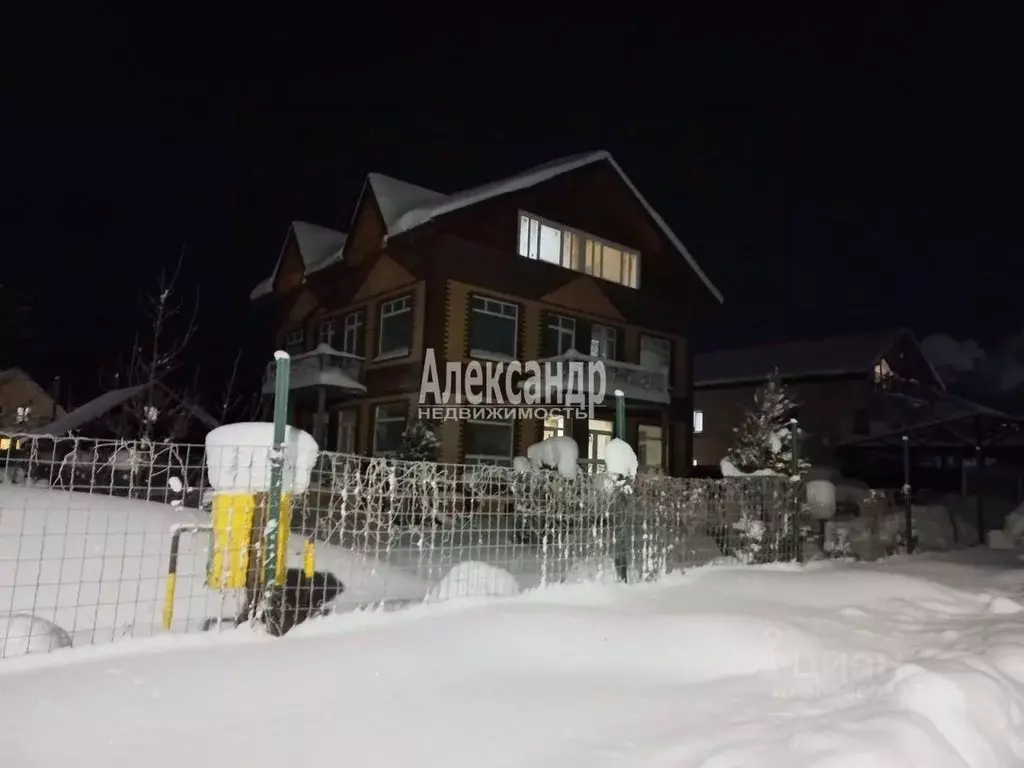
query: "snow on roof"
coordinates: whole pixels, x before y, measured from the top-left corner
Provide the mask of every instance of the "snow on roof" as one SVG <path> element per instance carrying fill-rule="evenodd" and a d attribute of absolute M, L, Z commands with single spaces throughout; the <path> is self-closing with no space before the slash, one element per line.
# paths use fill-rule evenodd
<path fill-rule="evenodd" d="M 340 261 L 347 235 L 338 231 L 303 221 L 294 221 L 290 226 L 288 235 L 282 245 L 273 273 L 255 286 L 250 294 L 250 301 L 271 293 L 287 247 L 289 236 L 294 233 L 296 241 L 306 274 L 315 272 Z"/>
<path fill-rule="evenodd" d="M 294 221 L 292 227 L 307 273 L 316 271 L 340 260 L 342 251 L 347 238 L 346 234 L 310 223 L 301 221 Z"/>
<path fill-rule="evenodd" d="M 104 393 L 51 423 L 34 430 L 37 434 L 56 436 L 63 435 L 75 430 L 99 418 L 114 408 L 126 402 L 132 397 L 148 388 L 148 383 L 109 391 Z"/>
<path fill-rule="evenodd" d="M 660 216 L 649 204 L 625 173 L 608 152 L 603 150 L 568 157 L 552 161 L 507 178 L 485 184 L 433 200 L 428 200 L 412 206 L 393 218 L 389 218 L 381 206 L 389 236 L 409 231 L 438 217 L 485 201 L 495 197 L 531 187 L 566 173 L 597 162 L 606 161 L 611 165 L 667 238 L 685 259 L 711 293 L 719 302 L 723 301 L 722 294 L 711 282 L 685 247 Z"/>
<path fill-rule="evenodd" d="M 910 333 L 904 329 L 892 329 L 883 331 L 804 342 L 793 342 L 709 353 L 696 355 L 694 363 L 694 386 L 760 381 L 766 380 L 776 369 L 782 378 L 815 375 L 837 375 L 867 372 L 899 338 Z"/>
<path fill-rule="evenodd" d="M 687 262 L 710 292 L 719 302 L 723 301 L 722 294 L 712 283 L 683 244 L 648 202 L 608 152 L 602 150 L 558 159 L 506 178 L 447 195 L 378 173 L 369 173 L 366 182 L 375 196 L 389 237 L 407 232 L 446 214 L 475 205 L 490 199 L 534 186 L 571 171 L 602 161 L 609 163 L 666 237 Z M 308 274 L 341 260 L 346 234 L 297 220 L 291 224 Z M 284 248 L 270 280 L 264 280 L 253 289 L 250 298 L 255 299 L 270 292 L 284 253 Z"/>
<path fill-rule="evenodd" d="M 439 203 L 446 198 L 444 194 L 378 173 L 370 173 L 367 177 L 367 182 L 372 190 L 383 218 L 390 232 L 391 226 L 402 214 L 415 208 Z"/>

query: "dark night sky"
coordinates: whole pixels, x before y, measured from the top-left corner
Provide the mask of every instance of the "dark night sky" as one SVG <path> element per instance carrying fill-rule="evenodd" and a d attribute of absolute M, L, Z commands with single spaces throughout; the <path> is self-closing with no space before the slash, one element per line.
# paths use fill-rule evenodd
<path fill-rule="evenodd" d="M 387 36 L 346 31 L 313 41 L 316 18 L 303 19 L 303 37 L 279 29 L 274 39 L 157 42 L 131 50 L 116 34 L 103 46 L 93 36 L 69 38 L 41 63 L 20 57 L 7 68 L 15 74 L 11 111 L 4 122 L 6 217 L 2 280 L 32 304 L 34 343 L 17 359 L 44 381 L 60 373 L 76 387 L 76 400 L 96 392 L 96 369 L 129 343 L 136 324 L 136 297 L 185 246 L 187 281 L 200 286 L 202 310 L 192 355 L 210 389 L 225 375 L 241 338 L 254 372 L 269 348 L 246 298 L 253 285 L 271 270 L 289 221 L 297 218 L 345 229 L 365 172 L 375 170 L 445 192 L 480 183 L 559 156 L 599 148 L 610 150 L 726 295 L 725 309 L 700 327 L 698 346 L 708 348 L 907 325 L 921 334 L 942 331 L 991 343 L 1024 327 L 1018 294 L 1024 279 L 1024 124 L 1014 111 L 1022 89 L 1007 19 L 963 18 L 954 11 L 888 12 L 867 18 L 749 17 L 712 21 L 687 14 L 632 24 L 619 19 L 547 24 L 524 51 L 522 25 L 446 27 L 431 35 L 415 21 Z"/>

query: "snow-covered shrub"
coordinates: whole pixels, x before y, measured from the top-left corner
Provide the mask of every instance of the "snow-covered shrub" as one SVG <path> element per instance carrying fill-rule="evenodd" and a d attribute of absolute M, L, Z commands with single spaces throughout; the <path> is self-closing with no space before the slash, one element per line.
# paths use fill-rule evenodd
<path fill-rule="evenodd" d="M 479 561 L 465 561 L 454 566 L 429 592 L 426 599 L 430 602 L 462 597 L 503 596 L 511 596 L 519 593 L 520 589 L 517 581 L 513 575 L 504 569 Z"/>
<path fill-rule="evenodd" d="M 421 421 L 415 421 L 408 426 L 402 435 L 396 458 L 406 461 L 421 462 L 436 462 L 440 454 L 440 442 L 435 432 L 428 423 Z"/>
<path fill-rule="evenodd" d="M 527 450 L 527 456 L 534 467 L 538 469 L 549 469 L 556 470 L 566 477 L 575 477 L 578 473 L 579 448 L 576 442 L 571 436 L 564 435 L 550 437 L 529 446 Z"/>
<path fill-rule="evenodd" d="M 38 652 L 47 652 L 71 646 L 72 642 L 67 632 L 62 628 L 50 621 L 27 613 L 17 613 L 0 617 L 0 659 L 17 655 Z"/>

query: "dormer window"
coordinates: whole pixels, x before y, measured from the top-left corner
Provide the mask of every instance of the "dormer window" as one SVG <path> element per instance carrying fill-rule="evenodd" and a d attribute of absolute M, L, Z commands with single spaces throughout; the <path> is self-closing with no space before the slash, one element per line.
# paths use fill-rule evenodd
<path fill-rule="evenodd" d="M 543 261 L 636 289 L 639 284 L 639 254 L 635 251 L 547 220 L 521 211 L 519 219 L 519 256 Z"/>

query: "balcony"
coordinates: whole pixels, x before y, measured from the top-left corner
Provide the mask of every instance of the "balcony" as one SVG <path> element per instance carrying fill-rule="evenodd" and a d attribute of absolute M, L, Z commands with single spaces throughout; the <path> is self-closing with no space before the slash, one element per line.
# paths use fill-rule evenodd
<path fill-rule="evenodd" d="M 559 372 L 554 365 L 561 363 L 559 382 L 549 385 L 558 390 L 568 390 L 571 385 L 577 387 L 582 385 L 585 392 L 590 384 L 586 375 L 586 365 L 592 363 L 603 363 L 605 372 L 605 403 L 613 403 L 613 393 L 617 390 L 621 390 L 627 399 L 666 404 L 670 403 L 669 380 L 669 371 L 655 369 L 600 357 L 589 356 L 575 351 L 570 351 L 562 355 L 537 361 L 541 364 L 543 377 L 547 377 L 550 372 L 559 377 Z M 584 374 L 582 382 L 569 382 L 570 371 L 568 363 L 584 363 Z M 545 380 L 544 385 L 549 386 Z"/>
<path fill-rule="evenodd" d="M 296 390 L 313 387 L 325 387 L 346 392 L 357 393 L 365 393 L 364 378 L 364 358 L 338 351 L 327 345 L 321 344 L 311 352 L 291 356 L 290 383 L 289 390 Z M 274 394 L 276 377 L 275 363 L 270 363 L 267 368 L 262 389 L 263 394 Z"/>

